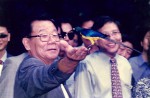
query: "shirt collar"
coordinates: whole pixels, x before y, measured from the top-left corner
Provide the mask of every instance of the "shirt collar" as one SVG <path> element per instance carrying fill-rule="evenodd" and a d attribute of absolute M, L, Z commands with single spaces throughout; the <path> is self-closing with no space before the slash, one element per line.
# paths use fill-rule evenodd
<path fill-rule="evenodd" d="M 98 51 L 100 52 L 100 56 L 101 54 L 104 59 L 109 61 L 111 58 L 112 57 L 110 57 L 106 54 L 104 52 Z M 117 54 L 113 57 L 117 60 L 119 56 L 118 54 Z"/>
<path fill-rule="evenodd" d="M 4 63 L 7 58 L 7 51 L 5 51 L 5 52 L 1 59 Z"/>

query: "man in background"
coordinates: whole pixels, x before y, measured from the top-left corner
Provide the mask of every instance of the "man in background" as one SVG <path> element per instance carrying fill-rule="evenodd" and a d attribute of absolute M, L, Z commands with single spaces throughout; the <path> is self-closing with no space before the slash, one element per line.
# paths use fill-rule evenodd
<path fill-rule="evenodd" d="M 3 61 L 4 63 L 6 59 L 11 56 L 7 51 L 6 49 L 9 41 L 10 41 L 10 34 L 6 26 L 2 24 L 0 24 L 0 75 L 1 77 L 1 73 L 3 66 L 2 67 Z"/>

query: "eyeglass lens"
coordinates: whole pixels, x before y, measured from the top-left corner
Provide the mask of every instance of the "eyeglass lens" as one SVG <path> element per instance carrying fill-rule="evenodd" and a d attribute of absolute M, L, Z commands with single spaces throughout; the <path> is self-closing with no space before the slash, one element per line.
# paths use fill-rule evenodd
<path fill-rule="evenodd" d="M 3 33 L 0 33 L 0 38 L 5 38 L 9 35 Z"/>
<path fill-rule="evenodd" d="M 68 37 L 71 41 L 73 39 L 75 34 L 73 33 L 75 32 L 68 32 L 70 33 L 62 32 L 61 33 L 63 39 L 65 36 L 69 36 Z"/>
<path fill-rule="evenodd" d="M 41 40 L 41 41 L 45 42 L 46 41 L 47 42 L 48 41 L 50 37 L 54 39 L 55 41 L 59 41 L 59 35 L 42 35 L 40 36 Z"/>

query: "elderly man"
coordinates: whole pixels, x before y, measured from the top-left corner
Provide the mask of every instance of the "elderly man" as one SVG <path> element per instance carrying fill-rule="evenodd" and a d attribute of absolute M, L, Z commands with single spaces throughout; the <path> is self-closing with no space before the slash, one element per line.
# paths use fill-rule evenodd
<path fill-rule="evenodd" d="M 60 40 L 59 37 L 54 21 L 47 18 L 34 18 L 34 19 L 30 21 L 28 25 L 26 25 L 25 32 L 28 33 L 26 37 L 24 37 L 22 41 L 25 48 L 28 52 L 28 55 L 23 60 L 19 66 L 19 68 L 17 71 L 15 78 L 14 87 L 14 93 L 12 98 L 65 98 L 64 94 L 60 85 L 61 84 L 65 82 L 73 72 L 77 65 L 80 60 L 84 59 L 87 53 L 87 49 L 85 47 L 75 48 L 71 47 L 67 42 L 63 41 Z M 57 59 L 60 49 L 62 49 L 66 52 L 67 56 L 61 59 Z"/>

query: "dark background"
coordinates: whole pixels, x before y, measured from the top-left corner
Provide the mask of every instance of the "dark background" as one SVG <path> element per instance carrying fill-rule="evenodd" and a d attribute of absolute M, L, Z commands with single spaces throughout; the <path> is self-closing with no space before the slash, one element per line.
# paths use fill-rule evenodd
<path fill-rule="evenodd" d="M 8 50 L 10 54 L 17 55 L 25 51 L 23 45 L 22 47 L 21 38 L 21 28 L 22 23 L 26 20 L 26 18 L 34 13 L 46 13 L 44 12 L 50 13 L 52 17 L 56 18 L 67 17 L 72 18 L 76 25 L 81 21 L 78 20 L 84 16 L 96 17 L 97 16 L 104 15 L 108 15 L 114 17 L 120 21 L 122 25 L 123 29 L 123 33 L 129 34 L 129 35 L 133 36 L 135 32 L 134 31 L 134 30 L 138 24 L 139 24 L 144 20 L 148 19 L 150 16 L 150 0 L 0 0 L 0 21 L 5 22 L 9 27 L 10 33 L 12 34 L 11 41 L 8 46 Z M 133 42 L 136 43 L 134 39 L 133 38 Z"/>

